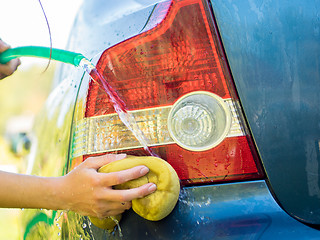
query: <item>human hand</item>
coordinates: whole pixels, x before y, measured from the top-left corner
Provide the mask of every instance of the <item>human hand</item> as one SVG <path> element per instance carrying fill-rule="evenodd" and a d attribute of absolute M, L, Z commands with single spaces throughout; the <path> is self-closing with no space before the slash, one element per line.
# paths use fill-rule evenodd
<path fill-rule="evenodd" d="M 111 187 L 143 176 L 149 172 L 148 168 L 144 166 L 138 166 L 130 169 L 117 172 L 107 173 L 99 173 L 98 169 L 107 163 L 125 158 L 126 154 L 121 154 L 117 155 L 113 154 L 108 154 L 101 156 L 89 158 L 69 173 L 61 178 L 61 191 L 60 193 L 62 197 L 63 209 L 71 210 L 83 215 L 101 218 L 118 215 L 131 207 L 131 201 L 137 198 L 141 198 L 155 191 L 157 186 L 151 182 L 140 187 L 126 190 L 116 190 Z"/>
<path fill-rule="evenodd" d="M 0 64 L 0 80 L 14 73 L 19 65 L 21 64 L 20 59 L 14 59 L 5 64 Z M 0 53 L 5 51 L 6 50 L 10 48 L 10 46 L 0 39 Z"/>

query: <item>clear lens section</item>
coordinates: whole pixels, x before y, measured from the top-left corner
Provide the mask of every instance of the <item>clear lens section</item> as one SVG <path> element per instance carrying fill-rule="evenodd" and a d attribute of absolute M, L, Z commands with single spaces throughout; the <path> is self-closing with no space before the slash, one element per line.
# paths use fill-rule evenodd
<path fill-rule="evenodd" d="M 75 127 L 73 139 L 74 139 L 72 156 L 75 157 L 87 154 L 91 154 L 129 149 L 133 149 L 142 147 L 138 140 L 134 136 L 132 132 L 122 123 L 117 114 L 109 114 L 95 117 L 85 118 L 79 121 Z M 136 121 L 138 126 L 149 141 L 147 145 L 152 146 L 174 143 L 168 132 L 166 125 L 168 115 L 171 108 L 169 107 L 164 107 L 162 108 L 157 108 L 134 111 L 130 111 Z"/>
<path fill-rule="evenodd" d="M 202 91 L 204 92 L 194 92 L 186 95 L 179 99 L 173 106 L 168 118 L 168 126 L 170 134 L 177 144 L 186 149 L 194 151 L 202 151 L 210 149 L 219 144 L 227 135 L 230 129 L 231 123 L 231 114 L 229 109 L 224 102 L 223 99 L 214 94 Z"/>
<path fill-rule="evenodd" d="M 189 94 L 182 98 L 173 106 L 130 111 L 136 120 L 139 127 L 144 133 L 149 142 L 149 146 L 157 146 L 171 144 L 178 142 L 177 138 L 172 133 L 172 123 L 167 123 L 168 119 L 172 119 L 172 114 L 177 115 L 183 114 L 185 116 L 190 115 L 189 119 L 185 122 L 183 127 L 179 126 L 177 118 L 175 125 L 177 129 L 184 128 L 185 135 L 189 136 L 189 148 L 201 150 L 215 146 L 226 137 L 244 136 L 240 123 L 231 99 L 227 99 L 223 100 L 211 93 L 204 92 L 205 94 Z M 73 138 L 73 146 L 72 157 L 103 152 L 109 152 L 127 149 L 134 149 L 142 147 L 127 127 L 124 125 L 116 114 L 108 114 L 79 120 L 75 126 Z M 180 108 L 180 103 L 185 101 L 185 97 L 189 103 L 189 107 L 187 106 Z M 197 102 L 190 104 L 189 97 L 194 98 Z M 196 141 L 191 138 L 192 132 L 197 135 Z M 230 111 L 232 114 L 232 121 L 229 115 Z M 192 126 L 197 124 L 197 130 Z M 200 143 L 201 147 L 196 145 Z"/>

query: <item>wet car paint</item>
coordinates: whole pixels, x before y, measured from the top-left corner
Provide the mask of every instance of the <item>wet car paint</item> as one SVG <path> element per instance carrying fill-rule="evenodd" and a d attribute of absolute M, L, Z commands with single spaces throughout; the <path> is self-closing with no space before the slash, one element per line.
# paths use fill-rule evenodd
<path fill-rule="evenodd" d="M 320 24 L 319 11 L 320 5 L 318 1 L 249 1 L 233 2 L 231 1 L 211 1 L 218 23 L 222 39 L 242 105 L 266 171 L 271 190 L 281 206 L 291 215 L 302 221 L 313 224 L 320 224 L 320 214 L 319 161 L 320 111 L 319 107 L 320 97 L 320 78 L 319 74 L 320 44 Z"/>
<path fill-rule="evenodd" d="M 316 239 L 320 236 L 319 232 L 297 221 L 284 212 L 275 201 L 264 181 L 223 184 L 185 188 L 177 206 L 172 214 L 162 222 L 149 222 L 140 218 L 134 213 L 130 211 L 125 214 L 120 226 L 122 230 L 123 238 L 120 238 L 117 231 L 111 234 L 95 227 L 89 223 L 87 217 L 83 217 L 71 212 L 56 214 L 63 216 L 56 221 L 47 223 L 43 220 L 41 224 L 45 223 L 48 234 L 52 231 L 55 237 L 65 239 L 94 239 L 105 239 L 108 235 L 109 239 L 132 239 L 136 238 L 153 239 L 204 239 L 208 238 L 221 239 L 269 239 L 273 237 L 292 239 L 296 237 L 300 239 Z M 79 91 L 79 86 L 82 73 L 75 73 L 74 69 L 63 66 L 55 86 L 59 86 L 51 99 L 57 99 L 51 103 L 60 103 L 47 106 L 47 110 L 39 115 L 39 122 L 50 122 L 51 118 L 49 112 L 55 112 L 56 116 L 50 124 L 40 128 L 41 124 L 37 125 L 36 135 L 39 143 L 35 152 L 36 159 L 34 163 L 34 173 L 51 177 L 50 168 L 57 163 L 56 172 L 57 176 L 66 171 L 66 165 L 69 148 L 70 130 L 72 122 L 73 105 L 78 93 L 78 101 L 84 101 L 87 81 L 84 77 Z M 90 58 L 98 57 L 100 52 L 106 48 L 140 32 L 152 11 L 153 7 L 148 5 L 136 12 L 124 16 L 109 24 L 94 26 L 90 20 L 90 7 L 85 7 L 78 17 L 69 43 L 70 49 L 79 49 Z M 56 146 L 50 146 L 57 151 L 58 157 L 48 159 L 51 154 L 39 155 L 39 152 L 47 150 L 46 144 L 41 144 L 43 136 L 51 132 L 50 139 Z M 61 84 L 62 79 L 66 79 L 73 72 L 76 76 L 74 80 L 70 79 Z M 36 232 L 40 223 L 31 222 L 33 226 L 28 226 Z M 105 40 L 101 41 L 98 35 L 94 34 L 99 31 Z M 119 34 L 119 28 L 127 27 L 123 34 Z M 82 114 L 83 109 L 77 109 L 74 114 Z M 53 213 L 48 213 L 48 219 L 52 219 Z M 93 1 L 86 1 L 87 6 L 91 5 Z M 65 100 L 71 105 L 63 105 Z M 234 76 L 235 67 L 231 65 Z M 69 89 L 73 83 L 74 90 Z M 227 50 L 227 55 L 230 60 L 230 55 Z M 65 90 L 73 92 L 66 94 Z M 102 13 L 108 9 L 101 9 Z M 49 171 L 42 171 L 43 167 Z M 212 3 L 214 8 L 217 3 Z M 28 239 L 33 239 L 30 234 Z M 217 23 L 221 29 L 220 22 Z M 102 4 L 98 0 L 97 4 Z M 70 86 L 65 88 L 61 86 Z"/>
<path fill-rule="evenodd" d="M 32 133 L 29 137 L 31 141 L 31 149 L 27 161 L 27 173 L 40 176 L 61 176 L 67 172 L 67 166 L 69 151 L 69 145 L 74 105 L 80 83 L 78 79 L 81 79 L 83 72 L 76 69 L 67 67 L 66 70 L 70 70 L 68 75 L 59 83 L 51 93 L 42 109 L 39 113 L 35 121 Z M 45 239 L 49 236 L 53 235 L 57 236 L 60 231 L 55 220 L 57 213 L 56 211 L 41 210 L 25 209 L 22 214 L 22 222 L 25 226 L 24 239 L 33 239 L 41 233 L 43 233 L 42 237 Z"/>
<path fill-rule="evenodd" d="M 96 227 L 90 223 L 87 217 L 83 217 L 70 212 L 66 221 L 62 226 L 69 226 L 62 233 L 63 239 L 101 239 L 197 239 L 278 239 L 282 238 L 287 239 L 319 239 L 319 234 L 318 230 L 310 228 L 293 219 L 282 210 L 274 200 L 269 191 L 264 181 L 257 181 L 253 182 L 224 184 L 213 186 L 191 187 L 186 188 L 182 191 L 177 205 L 173 212 L 164 220 L 157 222 L 147 221 L 136 214 L 131 210 L 123 215 L 120 225 L 121 232 L 117 229 L 111 233 Z"/>

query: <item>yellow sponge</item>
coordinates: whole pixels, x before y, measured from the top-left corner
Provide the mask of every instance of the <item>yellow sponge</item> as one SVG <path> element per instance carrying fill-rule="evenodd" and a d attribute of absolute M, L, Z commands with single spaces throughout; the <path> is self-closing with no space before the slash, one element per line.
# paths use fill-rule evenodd
<path fill-rule="evenodd" d="M 96 226 L 100 228 L 105 229 L 111 231 L 112 231 L 117 224 L 121 219 L 122 215 L 120 213 L 119 215 L 107 217 L 107 218 L 100 219 L 95 217 L 89 217 L 91 222 Z"/>
<path fill-rule="evenodd" d="M 153 193 L 145 197 L 138 199 L 134 199 L 132 202 L 132 208 L 137 214 L 146 219 L 152 221 L 157 221 L 162 219 L 169 215 L 176 205 L 179 196 L 180 188 L 179 179 L 175 171 L 170 164 L 160 158 L 149 156 L 143 156 L 139 157 L 133 156 L 127 156 L 127 158 L 112 162 L 100 168 L 99 172 L 107 173 L 120 171 L 141 165 L 145 165 L 150 169 L 149 173 L 144 176 L 134 180 L 115 186 L 116 189 L 129 189 L 138 187 L 150 182 L 157 184 L 157 190 Z M 102 226 L 106 225 L 110 225 L 105 223 L 101 224 L 101 221 L 113 221 L 109 218 L 100 220 L 100 224 L 95 224 L 95 220 L 91 222 L 99 227 L 106 229 L 111 229 Z M 112 229 L 116 224 L 114 222 Z"/>

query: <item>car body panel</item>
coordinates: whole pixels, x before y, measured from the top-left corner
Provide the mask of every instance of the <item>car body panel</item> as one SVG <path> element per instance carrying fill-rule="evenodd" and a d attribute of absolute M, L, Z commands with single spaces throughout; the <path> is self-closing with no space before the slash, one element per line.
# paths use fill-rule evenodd
<path fill-rule="evenodd" d="M 278 239 L 282 238 L 287 239 L 319 239 L 319 234 L 318 230 L 310 228 L 292 218 L 283 211 L 274 200 L 268 189 L 264 181 L 253 181 L 255 182 L 235 183 L 197 187 L 188 187 L 183 189 L 180 195 L 178 203 L 173 212 L 166 219 L 156 222 L 149 221 L 140 217 L 131 210 L 124 214 L 120 223 L 121 232 L 122 238 L 118 229 L 111 233 L 91 225 L 87 217 L 82 217 L 78 215 L 73 215 L 73 220 L 69 219 L 68 226 L 69 232 L 74 234 L 67 235 L 63 235 L 64 239 L 79 239 L 80 235 L 83 239 L 182 239 L 266 239 Z M 77 236 L 73 233 L 78 229 Z"/>
<path fill-rule="evenodd" d="M 121 230 L 123 237 L 119 236 L 119 232 L 115 231 L 111 233 L 93 226 L 87 218 L 71 212 L 45 212 L 48 216 L 45 221 L 37 222 L 33 219 L 40 219 L 39 212 L 28 219 L 28 229 L 38 228 L 39 232 L 44 231 L 54 234 L 51 238 L 74 239 L 189 239 L 261 239 L 280 238 L 319 239 L 320 232 L 301 223 L 284 212 L 275 201 L 264 179 L 257 181 L 187 187 L 183 188 L 177 205 L 173 212 L 164 220 L 157 222 L 151 222 L 143 219 L 131 210 L 125 213 L 120 223 Z M 81 69 L 74 69 L 69 66 L 62 66 L 55 82 L 56 87 L 49 99 L 46 109 L 39 115 L 35 133 L 36 144 L 30 158 L 33 174 L 48 176 L 63 174 L 80 162 L 75 161 L 68 162 L 74 147 L 72 141 L 69 146 L 71 129 L 73 122 L 72 118 L 76 116 L 84 116 L 89 78 Z M 68 49 L 83 53 L 95 63 L 105 49 L 140 33 L 144 28 L 157 2 L 143 1 L 109 1 L 107 5 L 103 0 L 96 1 L 88 0 L 84 4 L 79 13 L 72 31 Z M 276 155 L 274 161 L 279 161 L 284 155 L 272 141 L 273 132 L 267 133 L 266 123 L 262 119 L 258 121 L 254 117 L 261 112 L 256 112 L 255 104 L 261 104 L 260 94 L 266 94 L 258 91 L 256 87 L 268 87 L 263 81 L 266 72 L 271 72 L 261 63 L 256 63 L 257 59 L 252 57 L 248 63 L 258 65 L 253 67 L 245 65 L 239 57 L 238 48 L 243 51 L 242 55 L 250 55 L 254 48 L 246 53 L 243 45 L 238 46 L 237 33 L 241 37 L 240 31 L 242 22 L 234 20 L 230 15 L 234 13 L 227 6 L 233 6 L 231 2 L 217 1 L 212 1 L 213 10 L 216 15 L 220 31 L 242 104 L 249 121 L 256 142 L 268 175 L 274 177 L 267 166 L 280 175 L 279 178 L 291 175 L 288 171 L 279 174 L 278 167 L 272 166 L 272 153 Z M 281 98 L 273 112 L 277 112 L 285 100 L 285 95 Z M 122 4 L 134 4 L 135 8 L 121 9 Z M 111 19 L 112 12 L 117 12 L 121 17 Z M 289 158 L 293 153 L 289 152 L 285 157 L 286 162 L 290 164 Z M 51 142 L 47 144 L 43 139 L 47 133 Z M 50 125 L 50 112 L 54 112 L 54 119 Z M 256 8 L 250 8 L 246 10 L 253 14 Z M 255 82 L 247 82 L 256 80 L 250 75 L 261 77 Z M 270 165 L 265 158 L 266 154 L 271 160 Z M 310 167 L 316 168 L 312 159 Z M 289 147 L 280 141 L 280 146 Z M 279 129 L 277 137 L 281 137 L 281 133 Z M 234 28 L 239 31 L 233 35 Z M 301 137 L 295 136 L 294 142 Z M 52 150 L 57 152 L 51 157 Z M 287 198 L 289 191 L 284 190 Z M 272 83 L 276 85 L 277 81 L 273 79 Z M 281 127 L 288 118 L 284 118 Z M 288 183 L 297 183 L 291 179 Z M 271 144 L 267 147 L 260 144 Z M 272 90 L 279 92 L 274 86 Z M 267 102 L 266 95 L 262 99 Z M 73 109 L 76 101 L 78 106 Z M 248 101 L 258 101 L 252 104 Z M 35 238 L 30 234 L 30 240 Z M 309 148 L 310 153 L 315 149 Z M 238 16 L 232 15 L 236 20 Z M 231 26 L 236 23 L 235 28 Z M 40 153 L 46 151 L 45 155 Z M 53 167 L 55 172 L 51 173 Z M 45 229 L 43 223 L 47 224 Z M 292 215 L 297 216 L 288 210 Z"/>
<path fill-rule="evenodd" d="M 31 143 L 30 155 L 28 155 L 27 174 L 42 176 L 49 176 L 54 177 L 64 175 L 67 171 L 67 167 L 69 151 L 69 145 L 74 106 L 76 100 L 78 88 L 84 71 L 78 69 L 65 67 L 69 74 L 65 75 L 65 79 L 59 80 L 60 82 L 50 94 L 42 109 L 35 119 L 34 126 L 32 132 L 29 136 Z M 25 209 L 23 213 L 22 221 L 25 227 L 24 239 L 32 239 L 40 233 L 45 235 L 40 235 L 45 239 L 56 232 L 56 237 L 59 231 L 54 223 L 56 212 L 57 211 Z"/>
<path fill-rule="evenodd" d="M 282 207 L 289 213 L 302 221 L 313 224 L 320 224 L 320 214 L 319 161 L 320 111 L 319 107 L 320 97 L 320 77 L 319 73 L 320 45 L 320 34 L 319 1 L 276 1 L 272 0 L 264 1 L 219 1 L 211 1 L 230 66 L 242 105 L 270 183 L 271 190 Z"/>
<path fill-rule="evenodd" d="M 75 20 L 72 32 L 71 33 L 68 45 L 68 49 L 80 52 L 85 56 L 90 59 L 110 47 L 124 40 L 136 35 L 142 31 L 149 18 L 149 17 L 153 10 L 155 3 L 144 1 L 125 0 L 121 1 L 108 1 L 108 2 L 101 0 L 96 1 L 90 0 L 84 2 Z"/>

